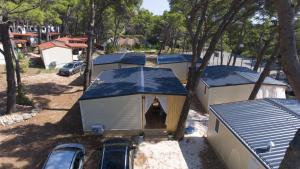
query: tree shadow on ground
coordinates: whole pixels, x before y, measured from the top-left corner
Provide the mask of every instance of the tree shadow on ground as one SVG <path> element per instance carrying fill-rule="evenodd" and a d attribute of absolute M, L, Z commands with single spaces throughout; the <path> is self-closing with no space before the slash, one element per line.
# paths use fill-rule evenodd
<path fill-rule="evenodd" d="M 78 103 L 76 103 L 59 122 L 55 123 L 46 123 L 42 125 L 34 124 L 19 125 L 15 127 L 8 127 L 4 129 L 0 130 L 0 135 L 4 135 L 9 136 L 9 139 L 1 142 L 0 147 L 0 157 L 14 160 L 9 160 L 5 163 L 0 164 L 0 168 L 20 168 L 20 166 L 16 166 L 15 162 L 20 162 L 27 164 L 26 166 L 21 166 L 21 168 L 29 169 L 36 168 L 41 168 L 49 153 L 56 145 L 63 143 L 79 143 L 83 144 L 86 148 L 88 153 L 87 155 L 86 168 L 96 168 L 97 163 L 98 159 L 94 157 L 94 154 L 98 152 L 102 138 L 98 136 L 84 136 L 82 130 L 80 112 Z"/>
<path fill-rule="evenodd" d="M 62 85 L 50 82 L 51 83 L 41 83 L 26 85 L 25 87 L 27 92 L 34 95 L 59 95 L 64 92 L 70 89 L 72 89 L 73 88 L 67 85 Z"/>
<path fill-rule="evenodd" d="M 81 75 L 79 76 L 70 83 L 69 82 L 69 86 L 83 86 L 83 84 L 84 80 L 83 75 Z"/>
<path fill-rule="evenodd" d="M 182 154 L 188 167 L 189 168 L 210 169 L 226 169 L 225 165 L 218 159 L 212 148 L 208 143 L 205 137 L 187 137 L 183 139 L 185 140 L 180 141 L 179 143 Z"/>

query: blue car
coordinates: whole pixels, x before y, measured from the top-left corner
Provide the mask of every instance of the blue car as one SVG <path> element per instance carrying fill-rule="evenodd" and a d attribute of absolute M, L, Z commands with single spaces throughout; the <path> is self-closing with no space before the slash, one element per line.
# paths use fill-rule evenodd
<path fill-rule="evenodd" d="M 99 164 L 99 169 L 133 169 L 134 152 L 135 152 L 132 144 L 130 140 L 118 138 L 114 139 L 111 139 L 104 142 L 102 147 L 101 148 L 101 156 Z"/>

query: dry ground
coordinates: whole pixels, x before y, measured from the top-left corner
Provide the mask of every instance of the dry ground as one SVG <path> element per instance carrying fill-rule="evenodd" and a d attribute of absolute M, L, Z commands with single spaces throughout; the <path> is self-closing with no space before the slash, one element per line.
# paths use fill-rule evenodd
<path fill-rule="evenodd" d="M 48 154 L 54 146 L 60 143 L 71 142 L 77 142 L 85 145 L 87 152 L 85 167 L 87 169 L 92 169 L 97 168 L 99 153 L 98 149 L 102 138 L 91 136 L 83 136 L 82 132 L 79 107 L 76 100 L 82 95 L 81 79 L 78 74 L 70 77 L 61 77 L 53 73 L 49 73 L 34 71 L 32 71 L 23 75 L 23 81 L 30 98 L 37 102 L 41 103 L 43 110 L 36 116 L 29 120 L 13 125 L 4 127 L 0 125 L 0 169 L 32 169 L 41 168 Z M 199 157 L 200 153 L 204 169 L 215 168 L 215 163 L 219 163 L 214 154 L 209 146 L 205 146 L 203 149 L 199 150 L 199 154 L 195 154 Z M 5 110 L 5 93 L 6 85 L 5 76 L 3 67 L 0 67 L 0 107 Z M 152 166 L 151 168 L 155 168 L 159 169 L 159 167 Z"/>

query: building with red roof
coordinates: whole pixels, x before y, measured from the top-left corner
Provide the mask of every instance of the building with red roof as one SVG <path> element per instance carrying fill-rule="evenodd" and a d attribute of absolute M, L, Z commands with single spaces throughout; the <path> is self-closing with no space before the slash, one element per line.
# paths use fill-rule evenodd
<path fill-rule="evenodd" d="M 51 41 L 53 42 L 47 42 L 43 43 L 38 46 L 41 54 L 41 57 L 44 63 L 45 68 L 47 69 L 56 68 L 60 68 L 67 63 L 72 62 L 73 60 L 72 48 L 67 46 L 66 44 L 59 42 Z"/>

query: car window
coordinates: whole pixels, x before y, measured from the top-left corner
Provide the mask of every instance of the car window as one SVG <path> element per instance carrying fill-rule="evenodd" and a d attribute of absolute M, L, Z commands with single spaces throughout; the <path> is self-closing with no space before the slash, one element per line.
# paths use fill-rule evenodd
<path fill-rule="evenodd" d="M 126 154 L 126 150 L 119 149 L 117 150 L 106 150 L 104 154 L 102 166 L 102 169 L 124 169 L 125 167 Z"/>
<path fill-rule="evenodd" d="M 63 66 L 65 68 L 73 68 L 74 64 L 73 63 L 69 63 Z"/>
<path fill-rule="evenodd" d="M 81 162 L 82 156 L 81 152 L 80 154 L 78 154 L 74 161 L 73 168 L 74 169 L 80 169 L 81 164 L 82 160 Z"/>

